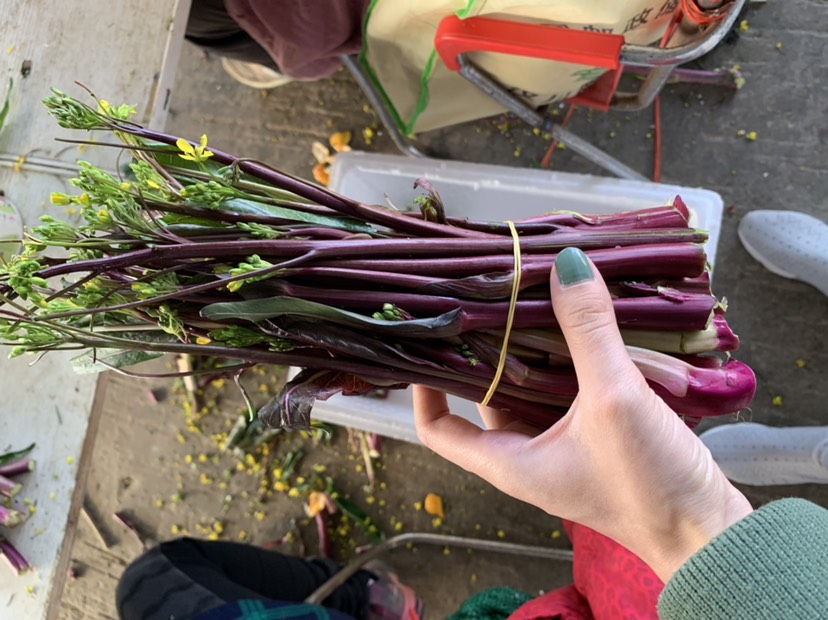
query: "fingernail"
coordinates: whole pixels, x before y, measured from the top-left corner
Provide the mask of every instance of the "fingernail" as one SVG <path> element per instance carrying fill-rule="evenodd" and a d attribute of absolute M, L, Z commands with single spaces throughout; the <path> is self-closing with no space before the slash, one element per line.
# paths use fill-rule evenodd
<path fill-rule="evenodd" d="M 555 265 L 559 281 L 562 286 L 570 285 L 593 279 L 594 277 L 590 264 L 586 256 L 580 249 L 573 247 L 568 247 L 558 254 Z"/>

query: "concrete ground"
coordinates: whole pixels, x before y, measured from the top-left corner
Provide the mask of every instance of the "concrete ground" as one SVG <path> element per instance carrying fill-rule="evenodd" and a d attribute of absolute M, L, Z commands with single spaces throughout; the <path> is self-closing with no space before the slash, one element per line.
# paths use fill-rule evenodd
<path fill-rule="evenodd" d="M 821 0 L 753 3 L 748 28 L 734 45 L 724 45 L 698 64 L 705 68 L 739 65 L 747 83 L 736 95 L 709 88 L 671 86 L 662 94 L 663 181 L 716 190 L 727 204 L 715 278 L 716 293 L 729 299 L 729 321 L 743 339 L 737 357 L 755 369 L 760 384 L 752 409 L 742 417 L 775 425 L 824 424 L 828 342 L 828 299 L 807 285 L 770 275 L 742 249 L 736 235 L 737 222 L 753 209 L 797 209 L 828 220 L 828 14 Z M 108 548 L 86 519 L 82 522 L 74 553 L 77 578 L 67 585 L 62 618 L 114 618 L 113 589 L 124 566 L 140 552 L 140 544 L 110 518 L 112 511 L 124 510 L 147 539 L 171 538 L 175 528 L 203 536 L 221 529 L 221 538 L 261 543 L 283 537 L 296 519 L 298 535 L 283 547 L 292 553 L 317 553 L 314 526 L 303 523 L 302 503 L 278 492 L 259 501 L 257 477 L 243 473 L 234 474 L 235 460 L 217 449 L 211 437 L 241 410 L 234 394 L 213 388 L 218 410 L 199 423 L 205 434 L 190 433 L 169 381 L 111 378 L 88 490 L 88 511 L 105 537 Z M 244 88 L 225 75 L 217 61 L 188 46 L 182 59 L 169 131 L 185 136 L 209 135 L 211 145 L 265 161 L 297 175 L 310 176 L 312 165 L 311 144 L 335 131 L 352 130 L 354 149 L 395 152 L 355 83 L 344 71 L 317 83 L 294 83 L 266 93 Z M 304 450 L 300 473 L 311 475 L 314 463 L 325 466 L 341 491 L 363 507 L 385 531 L 431 531 L 563 547 L 567 546 L 558 521 L 505 496 L 420 447 L 392 441 L 385 441 L 374 490 L 366 489 L 367 479 L 361 457 L 351 449 L 344 430 L 339 430 L 330 445 L 296 436 L 276 443 L 270 466 L 292 449 Z M 420 548 L 395 554 L 389 561 L 426 597 L 432 618 L 445 617 L 469 594 L 491 585 L 509 584 L 533 593 L 568 583 L 569 567 L 561 563 L 541 563 L 519 558 L 494 558 L 464 551 Z M 420 136 L 434 157 L 535 168 L 549 144 L 510 117 L 500 117 Z M 579 110 L 569 128 L 646 175 L 652 167 L 652 111 L 632 114 L 592 114 Z M 743 488 L 755 506 L 783 496 L 803 496 L 828 508 L 828 486 Z M 447 514 L 440 528 L 413 505 L 430 492 L 443 496 Z M 552 162 L 556 170 L 601 174 L 600 170 L 568 151 L 557 151 Z M 347 556 L 349 544 L 361 544 L 365 539 L 358 533 L 344 537 L 341 558 Z M 378 133 L 371 145 L 365 145 L 362 129 L 371 127 Z M 165 391 L 157 405 L 147 398 L 149 388 Z M 758 132 L 755 142 L 738 136 L 739 130 Z M 274 378 L 261 377 L 262 391 L 272 390 Z"/>

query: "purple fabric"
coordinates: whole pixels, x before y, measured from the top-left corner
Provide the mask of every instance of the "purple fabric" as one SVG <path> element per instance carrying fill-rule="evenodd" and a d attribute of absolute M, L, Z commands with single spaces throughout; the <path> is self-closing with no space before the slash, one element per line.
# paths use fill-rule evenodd
<path fill-rule="evenodd" d="M 282 73 L 295 79 L 312 80 L 329 77 L 340 67 L 339 55 L 351 55 L 360 51 L 362 43 L 362 20 L 371 0 L 225 0 L 226 9 L 232 18 L 271 55 Z"/>

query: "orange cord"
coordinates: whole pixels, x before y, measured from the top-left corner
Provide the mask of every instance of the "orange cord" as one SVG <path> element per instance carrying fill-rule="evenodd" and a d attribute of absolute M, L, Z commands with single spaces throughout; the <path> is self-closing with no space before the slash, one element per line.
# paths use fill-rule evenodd
<path fill-rule="evenodd" d="M 727 2 L 723 2 L 721 8 L 710 10 L 704 10 L 699 7 L 694 0 L 681 0 L 680 12 L 691 22 L 700 26 L 707 26 L 721 20 L 727 15 L 729 7 Z"/>
<path fill-rule="evenodd" d="M 656 95 L 653 108 L 654 122 L 654 153 L 653 172 L 652 176 L 654 182 L 660 182 L 661 176 L 662 142 L 661 117 L 661 108 L 660 95 Z M 659 47 L 664 48 L 672 36 L 682 20 L 684 11 L 683 8 L 679 8 L 676 12 L 671 22 L 668 26 L 661 40 Z M 693 0 L 688 1 L 693 2 Z"/>
<path fill-rule="evenodd" d="M 553 154 L 557 147 L 559 141 L 557 139 L 553 139 L 546 153 L 541 161 L 541 169 L 549 169 L 551 164 L 551 159 Z M 566 128 L 572 117 L 574 112 L 577 108 L 577 106 L 571 104 L 563 120 L 560 124 L 561 128 Z"/>

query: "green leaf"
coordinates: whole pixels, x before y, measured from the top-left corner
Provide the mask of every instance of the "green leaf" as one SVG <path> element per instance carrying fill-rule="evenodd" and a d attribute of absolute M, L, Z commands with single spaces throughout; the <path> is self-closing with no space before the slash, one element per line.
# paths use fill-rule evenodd
<path fill-rule="evenodd" d="M 442 338 L 461 334 L 463 311 L 459 308 L 432 318 L 416 319 L 405 321 L 389 321 L 377 319 L 315 302 L 291 297 L 278 296 L 269 298 L 211 304 L 201 309 L 201 316 L 212 320 L 233 319 L 241 318 L 253 322 L 257 322 L 285 315 L 298 316 L 364 329 L 369 328 L 373 334 L 392 337 L 423 338 Z"/>
<path fill-rule="evenodd" d="M 341 513 L 348 517 L 357 524 L 361 526 L 370 539 L 375 543 L 381 542 L 386 539 L 384 534 L 372 521 L 362 508 L 353 502 L 344 498 L 338 495 L 331 495 L 332 500 Z"/>
<path fill-rule="evenodd" d="M 21 450 L 0 455 L 0 466 L 17 461 L 27 456 L 32 450 L 35 446 L 35 443 L 33 443 L 25 448 Z"/>
<path fill-rule="evenodd" d="M 338 229 L 356 233 L 364 233 L 376 235 L 377 231 L 373 226 L 348 218 L 339 218 L 308 213 L 246 199 L 239 198 L 224 201 L 218 210 L 242 214 L 261 215 L 330 228 Z"/>
<path fill-rule="evenodd" d="M 135 350 L 101 349 L 87 351 L 69 361 L 77 374 L 93 374 L 109 370 L 113 368 L 123 368 L 163 356 L 165 353 Z"/>
<path fill-rule="evenodd" d="M 10 105 L 11 97 L 13 86 L 13 79 L 9 77 L 9 83 L 7 92 L 3 108 L 0 111 L 0 131 L 2 131 L 4 124 L 10 109 Z"/>

